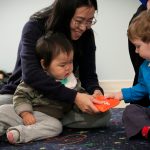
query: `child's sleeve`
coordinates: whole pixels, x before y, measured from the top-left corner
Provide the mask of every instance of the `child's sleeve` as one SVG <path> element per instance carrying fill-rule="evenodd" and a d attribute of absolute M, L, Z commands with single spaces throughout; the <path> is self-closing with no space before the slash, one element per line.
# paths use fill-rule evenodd
<path fill-rule="evenodd" d="M 146 95 L 148 94 L 147 84 L 146 82 L 148 81 L 145 81 L 145 71 L 144 71 L 146 67 L 146 65 L 145 65 L 146 63 L 143 63 L 143 66 L 142 64 L 139 71 L 138 82 L 135 86 L 129 88 L 125 88 L 121 89 L 124 101 L 127 103 L 131 102 L 132 101 L 137 101 L 141 99 Z"/>
<path fill-rule="evenodd" d="M 16 112 L 18 115 L 23 112 L 25 111 L 29 112 L 33 112 L 32 104 L 30 100 L 30 95 L 29 95 L 32 91 L 33 89 L 28 86 L 23 82 L 19 84 L 14 94 L 13 98 L 13 102 L 14 108 Z"/>

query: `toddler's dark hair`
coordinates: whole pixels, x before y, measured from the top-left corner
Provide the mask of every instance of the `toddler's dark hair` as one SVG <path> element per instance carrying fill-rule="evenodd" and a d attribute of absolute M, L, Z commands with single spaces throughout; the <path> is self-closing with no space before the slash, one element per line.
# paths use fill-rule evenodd
<path fill-rule="evenodd" d="M 68 55 L 73 51 L 73 47 L 69 40 L 68 40 L 64 34 L 60 33 L 58 33 L 48 32 L 47 34 L 43 36 L 37 41 L 36 48 L 37 55 L 40 60 L 43 59 L 44 59 L 44 65 L 45 67 L 49 66 L 49 65 L 53 59 L 61 53 L 67 53 Z"/>

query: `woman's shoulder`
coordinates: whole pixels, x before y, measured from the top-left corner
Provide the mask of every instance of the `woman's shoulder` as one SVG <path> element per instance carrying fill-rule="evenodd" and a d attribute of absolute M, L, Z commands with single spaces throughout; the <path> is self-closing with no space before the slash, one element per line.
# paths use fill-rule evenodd
<path fill-rule="evenodd" d="M 84 34 L 82 38 L 81 43 L 87 43 L 82 45 L 86 46 L 84 47 L 89 47 L 90 48 L 94 46 L 95 47 L 95 36 L 93 30 L 94 29 L 89 29 L 91 30 L 87 30 Z M 94 48 L 94 49 L 95 49 L 96 48 Z"/>
<path fill-rule="evenodd" d="M 27 21 L 24 26 L 23 29 L 24 32 L 29 31 L 36 31 L 34 30 L 38 31 L 37 30 L 44 32 L 45 30 L 45 20 L 40 19 L 42 20 L 31 20 L 31 19 Z"/>
<path fill-rule="evenodd" d="M 21 35 L 21 41 L 28 42 L 28 44 L 30 43 L 31 45 L 36 43 L 39 38 L 43 35 L 45 34 L 45 26 L 43 22 L 36 20 L 30 20 L 24 25 Z M 30 42 L 31 41 L 33 42 Z M 28 49 L 29 51 L 29 48 Z"/>
<path fill-rule="evenodd" d="M 94 36 L 93 29 L 90 29 L 88 30 L 84 33 L 83 34 L 80 40 L 83 41 L 87 42 L 87 41 L 91 41 L 91 40 L 95 39 Z M 88 44 L 90 43 L 86 43 Z"/>

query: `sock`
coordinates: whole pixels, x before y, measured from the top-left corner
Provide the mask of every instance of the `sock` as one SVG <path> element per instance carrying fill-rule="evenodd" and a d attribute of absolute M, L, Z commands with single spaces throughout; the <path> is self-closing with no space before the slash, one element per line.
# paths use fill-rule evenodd
<path fill-rule="evenodd" d="M 146 139 L 150 138 L 150 126 L 145 126 L 143 127 L 141 132 L 143 137 Z"/>
<path fill-rule="evenodd" d="M 19 132 L 16 130 L 11 130 L 7 132 L 7 138 L 10 143 L 15 144 L 19 139 Z"/>

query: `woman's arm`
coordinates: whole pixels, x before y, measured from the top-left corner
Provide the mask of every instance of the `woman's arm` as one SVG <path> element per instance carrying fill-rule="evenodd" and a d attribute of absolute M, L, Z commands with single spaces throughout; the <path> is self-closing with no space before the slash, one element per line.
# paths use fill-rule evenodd
<path fill-rule="evenodd" d="M 43 27 L 36 22 L 28 22 L 25 26 L 23 30 L 21 42 L 22 44 L 20 55 L 21 59 L 22 71 L 22 76 L 24 81 L 33 88 L 40 92 L 48 98 L 52 99 L 56 99 L 62 101 L 68 101 L 73 102 L 77 93 L 76 91 L 65 87 L 61 83 L 57 82 L 46 74 L 43 70 L 38 59 L 36 55 L 35 48 L 38 38 L 44 34 L 44 32 Z M 59 91 L 59 95 L 58 93 Z"/>
<path fill-rule="evenodd" d="M 93 31 L 91 31 L 93 30 L 89 31 L 85 38 L 86 41 L 83 42 L 87 44 L 84 44 L 83 49 L 83 53 L 80 59 L 79 66 L 79 72 L 80 78 L 82 85 L 86 90 L 88 93 L 93 94 L 95 90 L 100 90 L 102 94 L 103 92 L 103 90 L 99 85 L 98 79 L 96 71 L 96 66 L 95 62 L 96 64 L 95 55 L 96 49 L 94 37 Z"/>

